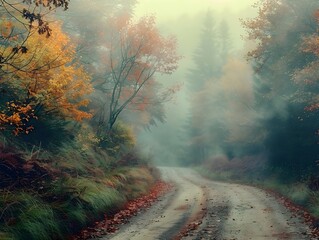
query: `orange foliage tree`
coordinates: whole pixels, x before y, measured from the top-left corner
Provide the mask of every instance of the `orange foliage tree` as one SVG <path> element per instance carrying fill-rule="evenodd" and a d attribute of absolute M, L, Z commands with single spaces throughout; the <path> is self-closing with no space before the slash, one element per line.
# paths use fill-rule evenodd
<path fill-rule="evenodd" d="M 304 48 L 305 43 L 304 37 L 312 35 L 316 30 L 316 22 L 313 13 L 314 9 L 318 6 L 318 2 L 314 0 L 307 0 L 306 4 L 300 1 L 294 0 L 266 0 L 260 1 L 254 6 L 258 9 L 258 16 L 252 19 L 242 21 L 247 31 L 247 39 L 253 42 L 254 48 L 248 52 L 248 57 L 253 64 L 259 82 L 258 86 L 264 100 L 259 99 L 267 105 L 273 102 L 277 102 L 272 108 L 279 107 L 278 100 L 283 102 L 279 105 L 286 105 L 285 101 L 299 90 L 292 80 L 292 76 L 297 69 L 302 69 L 312 61 L 306 51 L 299 51 Z M 279 108 L 279 114 L 283 110 Z M 279 100 L 278 96 L 281 96 Z"/>
<path fill-rule="evenodd" d="M 88 115 L 75 109 L 85 104 L 85 102 L 73 101 L 82 93 L 71 93 L 69 86 L 67 91 L 62 90 L 67 84 L 60 84 L 61 88 L 53 90 L 53 85 L 54 79 L 52 71 L 45 76 L 45 71 L 54 67 L 58 71 L 57 65 L 61 65 L 59 71 L 63 70 L 62 65 L 66 68 L 67 59 L 61 60 L 59 58 L 54 51 L 59 55 L 61 51 L 52 48 L 46 53 L 45 47 L 40 47 L 40 42 L 46 46 L 53 43 L 57 47 L 61 39 L 51 40 L 48 42 L 43 38 L 49 38 L 52 34 L 53 30 L 49 24 L 49 13 L 60 8 L 67 10 L 69 5 L 70 0 L 35 0 L 13 1 L 0 0 L 0 9 L 1 13 L 0 26 L 0 80 L 1 96 L 0 125 L 0 129 L 13 129 L 15 134 L 25 131 L 27 134 L 32 128 L 32 126 L 27 126 L 27 122 L 36 117 L 34 112 L 45 106 L 48 111 L 63 106 L 65 110 L 60 109 L 78 120 Z M 79 77 L 81 70 L 73 65 L 79 74 L 75 74 L 75 79 Z M 71 75 L 71 65 L 65 75 Z M 51 84 L 44 84 L 44 78 Z M 61 46 L 65 47 L 65 42 L 61 42 Z M 71 57 L 73 52 L 68 52 Z M 66 92 L 68 92 L 68 96 L 64 95 Z M 36 81 L 36 86 L 32 84 Z M 59 28 L 60 34 L 63 34 Z M 72 61 L 70 57 L 68 55 L 69 60 Z M 47 90 L 46 94 L 43 89 Z"/>
<path fill-rule="evenodd" d="M 70 39 L 62 32 L 60 24 L 51 24 L 55 30 L 48 39 L 45 35 L 34 34 L 29 36 L 24 45 L 27 50 L 25 53 L 19 53 L 19 58 L 14 58 L 13 64 L 6 65 L 6 71 L 11 73 L 5 80 L 5 84 L 9 85 L 14 91 L 19 92 L 18 99 L 12 99 L 11 108 L 4 108 L 1 112 L 0 124 L 4 129 L 7 124 L 16 126 L 14 130 L 15 135 L 25 130 L 24 126 L 30 117 L 34 117 L 37 112 L 42 111 L 47 113 L 52 112 L 63 117 L 80 121 L 84 118 L 89 118 L 91 115 L 79 109 L 89 103 L 85 96 L 91 93 L 92 89 L 90 82 L 90 78 L 80 65 L 74 60 L 75 56 L 75 48 L 70 43 Z M 12 106 L 18 106 L 13 109 Z M 30 130 L 29 127 L 26 132 Z"/>
<path fill-rule="evenodd" d="M 319 109 L 318 83 L 319 75 L 318 68 L 319 70 L 319 9 L 313 14 L 317 22 L 318 26 L 316 33 L 306 37 L 304 37 L 302 46 L 300 50 L 305 53 L 313 59 L 312 61 L 302 68 L 297 70 L 293 75 L 294 81 L 304 87 L 307 92 L 309 105 L 304 108 L 309 111 L 315 111 Z"/>
<path fill-rule="evenodd" d="M 255 104 L 254 108 L 259 116 L 256 120 L 259 130 L 254 132 L 259 132 L 263 147 L 267 150 L 268 158 L 267 165 L 272 169 L 278 169 L 285 178 L 301 177 L 310 170 L 317 171 L 315 164 L 318 153 L 318 146 L 313 134 L 318 128 L 318 123 L 316 114 L 305 112 L 305 106 L 311 106 L 309 110 L 317 108 L 315 99 L 318 94 L 318 85 L 316 84 L 318 55 L 316 53 L 316 40 L 318 24 L 315 15 L 315 10 L 319 8 L 319 2 L 315 0 L 300 1 L 296 0 L 266 0 L 257 2 L 258 14 L 255 18 L 244 21 L 244 25 L 247 30 L 247 39 L 254 41 L 254 49 L 248 54 L 255 70 L 254 81 Z M 313 84 L 295 84 L 295 82 L 305 83 L 313 82 Z"/>
<path fill-rule="evenodd" d="M 252 19 L 242 20 L 242 23 L 245 28 L 247 32 L 246 39 L 252 41 L 257 42 L 256 47 L 252 50 L 248 52 L 248 57 L 257 61 L 263 62 L 267 58 L 263 58 L 264 54 L 267 50 L 267 47 L 271 45 L 275 40 L 273 33 L 275 28 L 276 21 L 272 21 L 271 18 L 277 14 L 275 10 L 281 8 L 280 0 L 267 0 L 254 5 L 255 8 L 258 8 L 258 16 Z"/>
<path fill-rule="evenodd" d="M 155 17 L 144 17 L 136 22 L 129 18 L 123 17 L 120 19 L 114 17 L 112 24 L 113 28 L 110 33 L 110 41 L 106 47 L 104 60 L 105 60 L 106 75 L 103 80 L 104 89 L 107 89 L 107 101 L 104 106 L 105 108 L 101 110 L 99 120 L 99 131 L 106 128 L 106 131 L 111 130 L 121 112 L 131 104 L 138 104 L 137 108 L 142 109 L 150 102 L 151 96 L 140 94 L 146 89 L 152 89 L 155 85 L 155 74 L 170 74 L 177 68 L 179 57 L 176 52 L 176 40 L 172 37 L 163 37 L 155 26 Z"/>
<path fill-rule="evenodd" d="M 0 74 L 3 75 L 8 73 L 5 67 L 8 66 L 19 69 L 21 65 L 16 66 L 14 62 L 20 58 L 20 54 L 26 53 L 27 49 L 25 45 L 26 41 L 31 35 L 36 34 L 44 35 L 47 37 L 51 36 L 52 30 L 47 19 L 48 13 L 58 8 L 68 9 L 69 0 L 36 0 L 12 1 L 0 0 L 0 10 L 1 14 L 0 27 L 0 35 L 1 33 L 0 42 L 1 49 L 0 56 Z"/>

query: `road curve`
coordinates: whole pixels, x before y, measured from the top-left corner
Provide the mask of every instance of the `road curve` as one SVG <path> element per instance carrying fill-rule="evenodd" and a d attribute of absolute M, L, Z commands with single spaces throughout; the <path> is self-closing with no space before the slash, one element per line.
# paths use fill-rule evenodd
<path fill-rule="evenodd" d="M 175 186 L 175 190 L 165 196 L 149 209 L 145 212 L 131 219 L 130 223 L 123 225 L 116 234 L 107 236 L 101 239 L 124 240 L 158 240 L 175 239 L 194 240 L 198 239 L 245 240 L 251 239 L 255 240 L 270 239 L 293 239 L 297 240 L 310 239 L 310 229 L 300 219 L 296 217 L 280 204 L 271 196 L 262 190 L 248 186 L 210 181 L 199 176 L 195 171 L 185 168 L 160 168 L 164 180 L 173 182 Z"/>

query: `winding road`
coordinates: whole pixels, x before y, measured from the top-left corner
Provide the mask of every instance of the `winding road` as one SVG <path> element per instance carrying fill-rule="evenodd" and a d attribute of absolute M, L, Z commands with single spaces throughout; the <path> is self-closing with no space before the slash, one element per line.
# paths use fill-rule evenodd
<path fill-rule="evenodd" d="M 242 185 L 216 182 L 205 179 L 191 169 L 181 168 L 160 168 L 164 180 L 174 183 L 175 189 L 161 199 L 149 209 L 143 213 L 131 219 L 130 223 L 123 225 L 117 233 L 113 235 L 107 236 L 101 239 L 124 240 L 185 239 L 189 240 L 200 239 L 240 240 L 279 239 L 293 239 L 297 240 L 310 239 L 310 230 L 306 224 L 278 202 L 275 198 L 263 191 L 257 188 Z"/>

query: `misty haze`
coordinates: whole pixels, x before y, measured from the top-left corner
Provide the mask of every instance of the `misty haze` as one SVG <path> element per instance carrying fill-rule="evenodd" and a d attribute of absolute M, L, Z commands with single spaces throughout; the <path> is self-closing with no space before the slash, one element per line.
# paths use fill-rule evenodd
<path fill-rule="evenodd" d="M 319 81 L 319 2 L 314 0 L 58 0 L 0 0 L 0 240 L 92 240 L 96 239 L 129 240 L 200 240 L 319 239 Z"/>

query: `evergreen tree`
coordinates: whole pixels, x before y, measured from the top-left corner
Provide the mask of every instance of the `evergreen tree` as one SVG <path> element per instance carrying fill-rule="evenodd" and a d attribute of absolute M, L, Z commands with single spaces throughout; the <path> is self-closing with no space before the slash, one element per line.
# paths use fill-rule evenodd
<path fill-rule="evenodd" d="M 220 55 L 221 67 L 225 64 L 230 53 L 232 48 L 232 44 L 229 31 L 229 26 L 226 20 L 222 20 L 219 26 L 219 30 L 220 46 Z"/>
<path fill-rule="evenodd" d="M 217 37 L 212 11 L 209 10 L 206 14 L 203 24 L 203 26 L 200 37 L 200 41 L 198 47 L 193 56 L 194 68 L 190 70 L 188 77 L 190 83 L 189 88 L 190 92 L 198 91 L 202 89 L 206 81 L 210 80 L 217 75 L 219 71 L 218 68 L 219 67 L 218 60 L 218 52 Z"/>
<path fill-rule="evenodd" d="M 185 142 L 186 148 L 186 157 L 183 157 L 185 162 L 192 163 L 197 163 L 202 162 L 215 153 L 218 152 L 226 138 L 227 134 L 219 113 L 221 108 L 223 108 L 224 101 L 223 94 L 218 91 L 218 81 L 222 72 L 222 65 L 225 64 L 229 50 L 227 45 L 231 45 L 230 44 L 227 22 L 222 22 L 219 29 L 216 28 L 211 11 L 208 11 L 204 19 L 198 47 L 193 54 L 194 68 L 190 70 L 188 77 L 189 81 L 189 87 L 190 113 L 186 128 L 188 138 Z M 211 114 L 215 112 L 217 114 Z"/>

